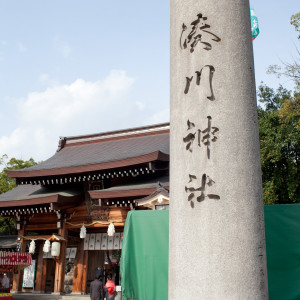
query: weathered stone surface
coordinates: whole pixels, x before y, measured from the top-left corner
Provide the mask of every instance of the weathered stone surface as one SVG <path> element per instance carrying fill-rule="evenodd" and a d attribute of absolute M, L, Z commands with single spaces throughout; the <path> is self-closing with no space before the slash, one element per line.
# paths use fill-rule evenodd
<path fill-rule="evenodd" d="M 171 167 L 170 178 L 171 186 L 169 270 L 169 300 L 196 299 L 268 299 L 265 241 L 257 117 L 252 45 L 250 27 L 250 13 L 248 0 L 171 0 Z M 199 13 L 208 18 L 202 21 L 202 29 L 197 28 L 197 34 L 192 32 L 192 22 L 200 19 Z M 201 41 L 195 36 L 201 33 Z M 198 39 L 198 43 L 193 46 L 192 42 Z M 189 32 L 193 38 L 188 41 Z M 203 28 L 205 23 L 211 26 Z M 196 83 L 200 76 L 200 85 Z M 183 23 L 186 28 L 182 33 Z M 210 132 L 210 139 L 205 135 Z M 211 75 L 211 88 L 209 80 Z"/>

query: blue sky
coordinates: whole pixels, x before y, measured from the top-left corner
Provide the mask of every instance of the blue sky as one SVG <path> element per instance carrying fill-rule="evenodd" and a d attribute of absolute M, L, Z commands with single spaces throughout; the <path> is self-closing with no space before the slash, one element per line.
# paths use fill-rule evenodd
<path fill-rule="evenodd" d="M 1 0 L 0 6 L 0 155 L 5 153 L 12 157 L 27 159 L 31 157 L 37 160 L 43 160 L 55 153 L 59 136 L 71 136 L 145 125 L 169 121 L 169 1 L 156 0 L 148 1 L 123 1 L 119 0 L 111 1 L 92 0 L 84 1 L 72 0 L 32 1 Z M 283 79 L 279 80 L 265 73 L 267 67 L 271 64 L 280 63 L 280 60 L 290 61 L 296 53 L 297 35 L 290 23 L 290 16 L 299 11 L 299 2 L 295 0 L 279 1 L 264 0 L 264 1 L 253 0 L 250 5 L 255 9 L 261 32 L 253 44 L 254 48 L 256 79 L 257 85 L 262 81 L 273 87 L 277 87 L 280 82 L 288 88 L 292 88 L 293 84 Z"/>

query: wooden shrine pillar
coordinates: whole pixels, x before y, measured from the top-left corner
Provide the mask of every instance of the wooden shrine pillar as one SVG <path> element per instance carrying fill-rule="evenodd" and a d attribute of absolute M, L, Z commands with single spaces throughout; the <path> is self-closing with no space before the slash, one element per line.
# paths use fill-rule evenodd
<path fill-rule="evenodd" d="M 43 259 L 42 275 L 41 278 L 41 292 L 46 292 L 46 288 L 47 272 L 47 259 Z"/>
<path fill-rule="evenodd" d="M 81 290 L 82 288 L 82 293 L 86 293 L 87 285 L 87 276 L 88 260 L 88 251 L 86 250 L 84 251 L 83 264 L 83 268 L 82 283 Z"/>
<path fill-rule="evenodd" d="M 46 261 L 47 260 L 43 259 L 43 251 L 44 241 L 41 241 L 39 242 L 38 251 L 37 266 L 35 280 L 35 292 L 40 293 L 44 293 L 45 291 L 46 273 L 45 275 L 43 271 L 44 269 L 44 263 L 46 266 Z"/>
<path fill-rule="evenodd" d="M 74 265 L 74 269 L 73 282 L 72 294 L 82 294 L 85 292 L 85 288 L 86 287 L 82 288 L 83 284 L 83 281 L 86 281 L 86 277 L 87 273 L 86 270 L 86 266 L 84 269 L 84 239 L 81 239 L 78 245 L 78 249 Z"/>
<path fill-rule="evenodd" d="M 23 274 L 23 270 L 18 270 L 17 274 L 14 274 L 13 277 L 13 284 L 12 291 L 15 292 L 21 292 L 22 290 L 22 284 Z M 26 251 L 26 244 L 24 238 L 23 238 L 25 234 L 25 224 L 23 223 L 21 223 L 21 228 L 18 232 L 18 243 L 20 243 L 21 244 L 19 250 L 21 253 Z"/>
<path fill-rule="evenodd" d="M 60 256 L 57 258 L 56 263 L 55 271 L 54 288 L 54 294 L 60 294 L 64 292 L 64 283 L 65 275 L 66 257 L 66 253 L 67 241 L 62 241 L 61 244 Z M 65 222 L 61 222 L 63 227 L 58 230 L 58 234 L 66 240 L 67 240 L 68 236 L 68 233 Z"/>

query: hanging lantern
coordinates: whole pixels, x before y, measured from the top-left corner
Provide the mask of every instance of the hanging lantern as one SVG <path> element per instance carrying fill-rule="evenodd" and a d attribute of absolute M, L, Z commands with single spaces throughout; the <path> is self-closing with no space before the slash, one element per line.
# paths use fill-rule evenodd
<path fill-rule="evenodd" d="M 80 230 L 80 238 L 85 238 L 86 236 L 86 227 L 83 225 Z"/>
<path fill-rule="evenodd" d="M 58 242 L 52 242 L 51 252 L 51 256 L 56 257 L 58 257 L 60 254 L 60 243 Z"/>
<path fill-rule="evenodd" d="M 115 232 L 115 228 L 113 223 L 110 223 L 110 224 L 107 231 L 108 236 L 113 236 Z"/>
<path fill-rule="evenodd" d="M 50 246 L 50 241 L 48 240 L 46 240 L 43 247 L 43 252 L 45 253 L 49 253 L 50 252 L 51 244 Z"/>
<path fill-rule="evenodd" d="M 160 205 L 163 201 L 163 197 L 164 196 L 160 195 L 158 196 L 158 200 L 157 200 L 159 204 L 160 202 Z"/>
<path fill-rule="evenodd" d="M 32 254 L 36 253 L 35 252 L 35 246 L 36 248 L 35 243 L 35 242 L 33 239 L 30 243 L 29 249 L 29 253 Z"/>

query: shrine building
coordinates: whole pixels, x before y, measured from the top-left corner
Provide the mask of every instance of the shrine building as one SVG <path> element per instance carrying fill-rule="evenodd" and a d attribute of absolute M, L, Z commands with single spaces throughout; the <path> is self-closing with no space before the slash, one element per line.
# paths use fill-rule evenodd
<path fill-rule="evenodd" d="M 12 217 L 16 219 L 18 232 L 17 251 L 22 252 L 32 251 L 33 273 L 26 283 L 22 270 L 13 273 L 13 292 L 60 293 L 82 294 L 89 293 L 89 287 L 98 266 L 104 267 L 106 273 L 112 273 L 116 284 L 120 284 L 119 263 L 123 239 L 123 230 L 127 214 L 131 210 L 168 209 L 169 201 L 169 123 L 90 135 L 67 137 L 61 137 L 57 151 L 52 157 L 30 168 L 7 171 L 8 176 L 15 179 L 17 187 L 6 193 L 0 195 L 0 216 L 5 217 Z M 57 255 L 49 250 L 49 244 L 58 246 Z"/>

